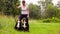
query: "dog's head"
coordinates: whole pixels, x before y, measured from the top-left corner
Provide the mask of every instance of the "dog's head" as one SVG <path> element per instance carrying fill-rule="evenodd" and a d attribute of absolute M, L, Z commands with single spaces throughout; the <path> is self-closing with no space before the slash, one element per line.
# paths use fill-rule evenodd
<path fill-rule="evenodd" d="M 21 21 L 23 24 L 26 20 L 26 18 L 23 18 Z"/>

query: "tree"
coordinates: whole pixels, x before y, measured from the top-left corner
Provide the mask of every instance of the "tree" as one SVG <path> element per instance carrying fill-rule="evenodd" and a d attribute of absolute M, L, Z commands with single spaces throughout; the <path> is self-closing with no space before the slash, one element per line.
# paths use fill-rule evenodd
<path fill-rule="evenodd" d="M 46 18 L 49 18 L 56 17 L 58 13 L 58 11 L 57 7 L 54 6 L 50 4 L 49 3 L 46 9 Z"/>
<path fill-rule="evenodd" d="M 6 15 L 15 15 L 19 14 L 20 11 L 17 9 L 16 8 L 16 3 L 19 3 L 20 5 L 20 1 L 18 0 L 0 0 L 0 5 L 1 9 L 0 7 L 0 12 Z"/>
<path fill-rule="evenodd" d="M 30 18 L 40 18 L 39 7 L 37 5 L 31 4 L 29 5 L 30 13 Z"/>
<path fill-rule="evenodd" d="M 41 9 L 40 8 L 41 12 L 41 18 L 45 18 L 46 14 L 45 16 L 46 11 L 45 13 L 47 7 L 49 4 L 53 5 L 52 0 L 42 0 L 37 2 L 41 5 L 39 5 Z"/>
<path fill-rule="evenodd" d="M 59 0 L 57 4 L 57 6 L 60 10 L 60 0 Z"/>

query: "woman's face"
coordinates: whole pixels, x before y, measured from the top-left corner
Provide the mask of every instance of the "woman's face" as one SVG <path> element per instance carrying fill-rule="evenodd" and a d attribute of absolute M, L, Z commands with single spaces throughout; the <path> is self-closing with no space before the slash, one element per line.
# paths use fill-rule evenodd
<path fill-rule="evenodd" d="M 23 0 L 22 5 L 25 6 L 25 1 L 24 2 Z"/>

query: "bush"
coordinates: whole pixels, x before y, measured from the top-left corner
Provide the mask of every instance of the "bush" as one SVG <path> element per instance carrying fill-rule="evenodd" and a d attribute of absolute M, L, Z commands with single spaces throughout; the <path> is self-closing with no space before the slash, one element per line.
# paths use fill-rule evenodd
<path fill-rule="evenodd" d="M 43 22 L 48 23 L 52 23 L 50 22 L 56 23 L 60 23 L 60 19 L 56 17 L 51 17 L 53 18 L 44 19 Z"/>

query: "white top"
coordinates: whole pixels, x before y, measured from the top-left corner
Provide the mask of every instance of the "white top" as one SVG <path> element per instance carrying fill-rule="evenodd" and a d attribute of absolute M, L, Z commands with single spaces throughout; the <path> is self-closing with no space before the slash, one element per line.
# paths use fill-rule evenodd
<path fill-rule="evenodd" d="M 28 14 L 28 10 L 27 12 L 28 6 L 23 7 L 22 5 L 21 7 L 21 11 L 22 9 L 21 14 Z"/>

